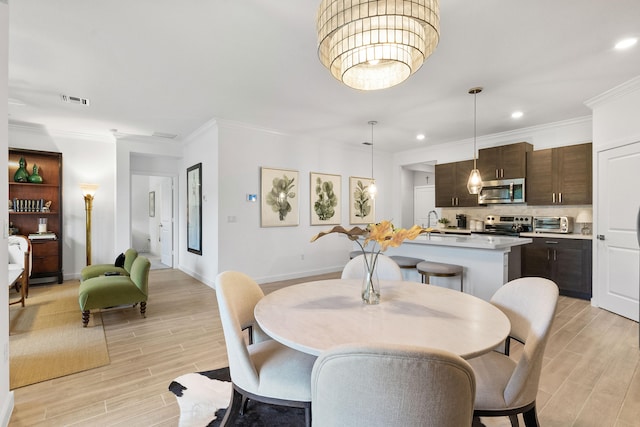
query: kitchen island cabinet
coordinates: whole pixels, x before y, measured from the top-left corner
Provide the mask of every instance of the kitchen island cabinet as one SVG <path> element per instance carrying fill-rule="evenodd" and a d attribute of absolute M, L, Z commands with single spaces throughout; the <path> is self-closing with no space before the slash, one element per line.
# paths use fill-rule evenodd
<path fill-rule="evenodd" d="M 547 278 L 553 281 L 558 285 L 561 295 L 590 300 L 592 293 L 592 239 L 578 238 L 570 238 L 564 235 L 550 237 L 533 237 L 531 243 L 522 247 L 522 276 L 527 277 L 534 276 Z"/>
<path fill-rule="evenodd" d="M 533 151 L 533 146 L 526 142 L 521 142 L 502 146 L 480 149 L 478 153 L 477 165 L 481 175 L 482 179 L 486 181 L 502 179 L 508 179 L 525 178 L 527 171 L 526 165 L 527 153 Z"/>
<path fill-rule="evenodd" d="M 583 205 L 592 203 L 592 144 L 588 143 L 556 148 L 527 152 L 526 204 L 531 205 Z"/>
<path fill-rule="evenodd" d="M 465 292 L 488 301 L 499 287 L 508 281 L 520 276 L 521 246 L 531 243 L 532 239 L 504 236 L 495 236 L 474 234 L 464 235 L 431 233 L 419 236 L 414 240 L 405 240 L 400 246 L 387 249 L 384 254 L 389 256 L 396 255 L 422 259 L 430 261 L 459 265 L 464 267 L 463 279 Z M 447 287 L 459 290 L 459 278 L 432 277 L 430 282 L 434 285 Z M 407 279 L 413 281 L 420 282 L 421 278 L 417 270 L 413 270 Z M 354 250 L 359 249 L 354 242 Z"/>
<path fill-rule="evenodd" d="M 439 164 L 435 165 L 435 197 L 436 207 L 467 207 L 478 206 L 478 197 L 469 193 L 467 189 L 467 181 L 473 167 L 473 160 Z"/>

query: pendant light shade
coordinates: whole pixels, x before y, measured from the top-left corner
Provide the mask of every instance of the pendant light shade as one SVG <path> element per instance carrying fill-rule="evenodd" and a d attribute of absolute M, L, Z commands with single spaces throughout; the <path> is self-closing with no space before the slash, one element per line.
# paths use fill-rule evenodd
<path fill-rule="evenodd" d="M 318 54 L 321 62 L 335 78 L 352 88 L 363 90 L 377 90 L 391 87 L 400 83 L 418 70 L 426 59 L 434 52 L 439 40 L 439 0 L 322 0 L 317 15 Z"/>
<path fill-rule="evenodd" d="M 477 115 L 476 100 L 477 94 L 482 91 L 482 87 L 476 87 L 469 90 L 469 94 L 474 94 L 474 162 L 473 169 L 470 174 L 467 185 L 467 188 L 470 194 L 479 194 L 482 189 L 483 184 L 481 176 L 476 164 L 476 133 Z"/>
<path fill-rule="evenodd" d="M 367 123 L 371 125 L 371 140 L 369 144 L 371 147 L 371 177 L 372 181 L 368 187 L 368 192 L 371 199 L 374 200 L 377 194 L 377 188 L 375 184 L 374 171 L 374 163 L 373 140 L 373 128 L 377 123 L 377 121 L 370 121 Z"/>

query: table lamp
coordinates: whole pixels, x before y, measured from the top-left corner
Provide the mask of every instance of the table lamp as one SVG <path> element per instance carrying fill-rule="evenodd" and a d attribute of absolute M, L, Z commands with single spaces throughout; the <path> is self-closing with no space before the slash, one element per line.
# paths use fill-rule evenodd
<path fill-rule="evenodd" d="M 581 234 L 586 235 L 591 235 L 591 225 L 590 225 L 593 221 L 592 217 L 592 213 L 589 211 L 580 211 L 576 219 L 576 224 L 582 224 Z"/>

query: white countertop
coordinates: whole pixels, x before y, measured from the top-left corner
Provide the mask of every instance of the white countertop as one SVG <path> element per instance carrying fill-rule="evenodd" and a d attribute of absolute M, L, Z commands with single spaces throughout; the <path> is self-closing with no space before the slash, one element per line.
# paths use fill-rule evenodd
<path fill-rule="evenodd" d="M 525 233 L 520 233 L 520 237 L 532 237 L 545 238 L 568 239 L 581 239 L 592 240 L 594 235 L 585 235 L 578 233 L 571 233 L 567 234 L 557 233 L 546 233 L 529 232 Z"/>
<path fill-rule="evenodd" d="M 418 236 L 415 240 L 405 240 L 403 244 L 433 245 L 438 246 L 447 246 L 478 249 L 486 249 L 493 250 L 510 248 L 514 246 L 524 245 L 532 242 L 531 238 L 525 237 L 497 236 L 480 234 L 464 235 L 433 233 L 429 233 Z"/>

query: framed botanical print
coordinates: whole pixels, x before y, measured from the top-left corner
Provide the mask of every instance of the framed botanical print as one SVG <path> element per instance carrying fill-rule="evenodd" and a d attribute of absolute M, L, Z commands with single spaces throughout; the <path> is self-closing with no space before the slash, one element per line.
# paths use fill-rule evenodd
<path fill-rule="evenodd" d="M 202 256 L 202 184 L 202 162 L 192 166 L 187 169 L 187 241 L 188 251 Z"/>
<path fill-rule="evenodd" d="M 299 186 L 298 171 L 283 169 L 278 169 L 261 167 L 261 227 L 296 226 L 299 224 Z"/>
<path fill-rule="evenodd" d="M 341 224 L 341 175 L 326 174 L 310 172 L 310 201 L 311 225 L 332 225 Z"/>
<path fill-rule="evenodd" d="M 374 180 L 370 178 L 356 177 L 349 177 L 350 212 L 349 216 L 350 224 L 367 224 L 375 222 L 375 206 L 374 201 L 370 196 L 368 191 L 370 185 L 374 183 Z"/>

